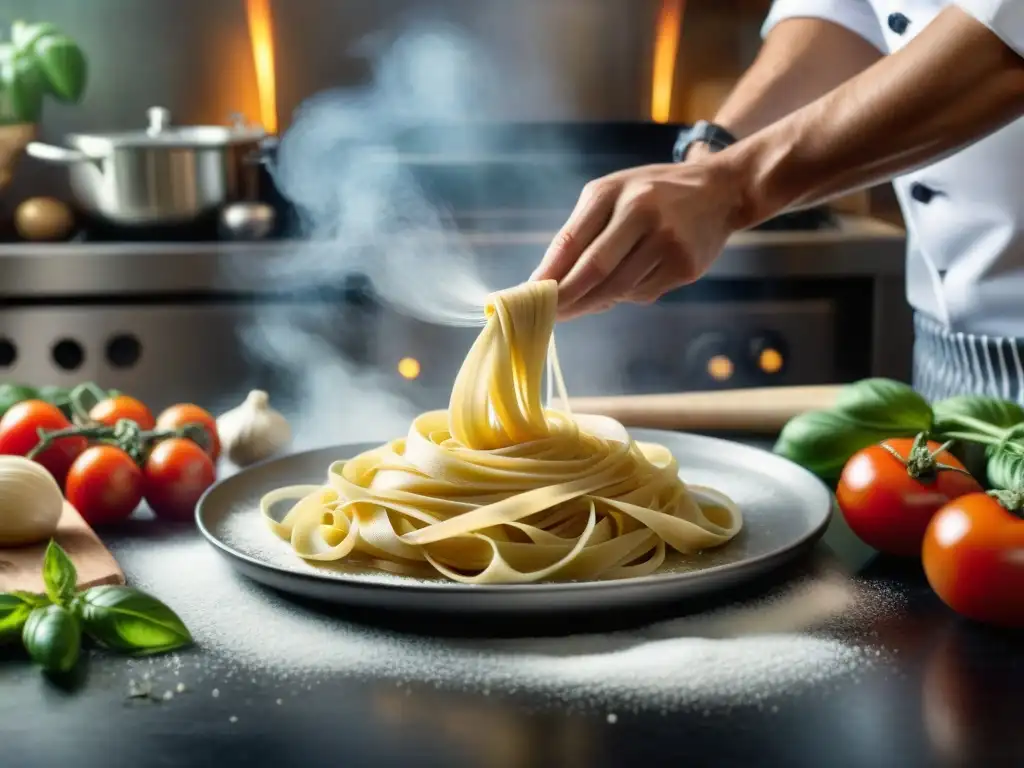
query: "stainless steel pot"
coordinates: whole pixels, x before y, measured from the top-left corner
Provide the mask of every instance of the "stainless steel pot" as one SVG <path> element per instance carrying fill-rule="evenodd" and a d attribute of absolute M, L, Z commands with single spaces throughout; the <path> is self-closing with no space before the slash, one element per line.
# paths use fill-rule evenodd
<path fill-rule="evenodd" d="M 67 139 L 68 149 L 33 141 L 25 149 L 34 158 L 68 166 L 71 186 L 78 203 L 86 213 L 117 225 L 153 226 L 187 223 L 216 212 L 227 203 L 256 200 L 259 174 L 259 143 L 266 135 L 263 130 L 239 124 L 232 126 L 171 126 L 169 111 L 155 106 L 148 111 L 149 125 L 145 130 L 119 133 L 70 135 Z"/>

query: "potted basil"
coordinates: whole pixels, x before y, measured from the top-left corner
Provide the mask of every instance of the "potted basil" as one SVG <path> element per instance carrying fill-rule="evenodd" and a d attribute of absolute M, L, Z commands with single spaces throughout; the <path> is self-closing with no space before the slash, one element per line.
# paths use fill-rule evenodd
<path fill-rule="evenodd" d="M 84 91 L 87 79 L 87 64 L 83 52 L 73 40 L 48 23 L 28 24 L 17 20 L 12 24 L 9 42 L 0 43 L 0 191 L 10 182 L 17 157 L 34 136 L 46 95 L 66 103 L 78 103 Z"/>

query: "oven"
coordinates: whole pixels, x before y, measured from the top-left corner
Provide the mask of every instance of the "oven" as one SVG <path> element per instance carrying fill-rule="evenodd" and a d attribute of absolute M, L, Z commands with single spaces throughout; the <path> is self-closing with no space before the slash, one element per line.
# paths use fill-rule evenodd
<path fill-rule="evenodd" d="M 263 0 L 234 4 L 163 0 L 117 7 L 123 35 L 108 41 L 97 22 L 115 0 L 97 0 L 83 18 L 66 16 L 66 4 L 40 0 L 31 15 L 75 30 L 96 74 L 81 105 L 49 111 L 38 132 L 45 141 L 59 142 L 63 133 L 133 128 L 149 106 L 166 106 L 180 124 L 220 122 L 233 110 L 268 130 L 256 159 L 262 167 L 256 202 L 272 213 L 276 225 L 257 239 L 239 241 L 215 216 L 173 228 L 119 228 L 80 216 L 67 243 L 25 242 L 9 226 L 14 205 L 39 193 L 73 203 L 64 174 L 24 158 L 0 205 L 0 380 L 67 386 L 86 379 L 135 394 L 158 408 L 185 397 L 218 412 L 238 402 L 251 387 L 267 389 L 282 409 L 309 416 L 304 429 L 318 441 L 404 430 L 409 414 L 443 405 L 476 328 L 443 322 L 391 300 L 387 275 L 403 274 L 412 294 L 449 296 L 462 268 L 494 290 L 527 278 L 588 179 L 629 166 L 670 161 L 677 136 L 688 119 L 706 116 L 756 49 L 757 25 L 768 3 L 736 2 L 712 8 L 667 0 L 476 2 L 273 3 Z M 558 347 L 571 392 L 590 395 L 838 382 L 874 375 L 908 379 L 912 330 L 903 290 L 904 232 L 871 216 L 862 196 L 831 207 L 792 213 L 735 236 L 706 278 L 647 307 L 626 306 L 558 326 Z M 122 68 L 158 21 L 162 32 L 131 72 L 137 87 L 125 90 L 101 73 Z M 564 43 L 582 29 L 588 54 Z"/>

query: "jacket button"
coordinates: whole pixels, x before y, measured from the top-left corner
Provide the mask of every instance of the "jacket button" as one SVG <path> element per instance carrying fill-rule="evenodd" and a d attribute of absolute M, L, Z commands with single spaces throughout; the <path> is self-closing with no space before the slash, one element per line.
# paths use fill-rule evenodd
<path fill-rule="evenodd" d="M 888 16 L 887 22 L 890 29 L 895 33 L 902 36 L 906 31 L 910 23 L 910 21 L 908 17 L 901 13 L 893 13 Z"/>
<path fill-rule="evenodd" d="M 929 187 L 921 183 L 915 182 L 910 186 L 910 196 L 916 201 L 923 204 L 928 204 L 936 195 L 935 191 Z"/>

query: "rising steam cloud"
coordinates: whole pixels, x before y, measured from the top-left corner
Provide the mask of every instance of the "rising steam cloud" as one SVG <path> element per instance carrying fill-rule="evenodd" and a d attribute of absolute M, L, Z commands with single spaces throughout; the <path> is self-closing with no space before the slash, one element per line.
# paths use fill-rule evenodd
<path fill-rule="evenodd" d="M 370 277 L 376 294 L 394 309 L 434 324 L 471 327 L 482 322 L 482 307 L 488 293 L 501 286 L 486 286 L 475 267 L 474 255 L 457 234 L 450 215 L 428 199 L 406 165 L 396 162 L 396 141 L 409 127 L 435 121 L 470 125 L 491 80 L 487 57 L 454 29 L 442 26 L 417 26 L 389 45 L 367 41 L 377 55 L 373 85 L 358 91 L 331 91 L 314 96 L 300 108 L 279 147 L 275 175 L 280 192 L 299 209 L 304 241 L 289 258 L 263 276 L 269 285 L 341 286 L 353 273 Z M 298 446 L 387 439 L 404 433 L 418 409 L 388 390 L 391 374 L 350 362 L 338 348 L 331 332 L 340 308 L 324 302 L 266 305 L 243 337 L 248 353 L 282 374 Z"/>

